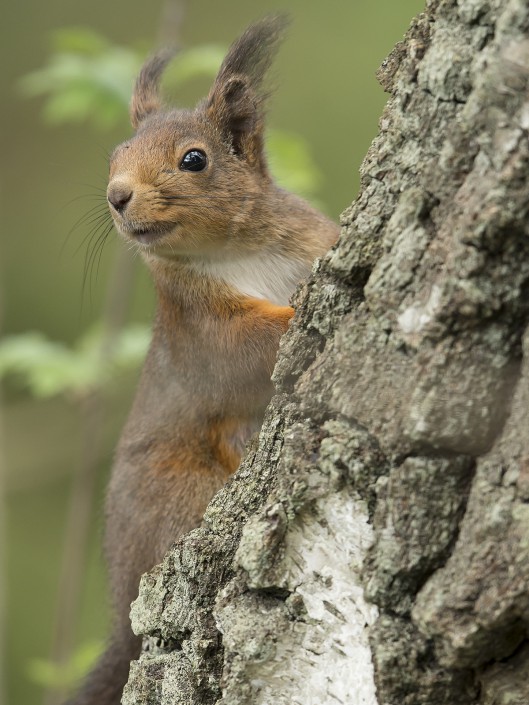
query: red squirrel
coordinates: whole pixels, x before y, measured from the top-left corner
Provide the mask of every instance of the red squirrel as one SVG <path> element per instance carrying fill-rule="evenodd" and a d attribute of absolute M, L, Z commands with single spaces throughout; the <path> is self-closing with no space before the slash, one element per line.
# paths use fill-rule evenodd
<path fill-rule="evenodd" d="M 112 636 L 107 649 L 71 704 L 80 705 L 118 705 L 131 662 L 139 656 L 141 639 L 132 633 L 129 620 L 130 603 L 136 598 L 140 576 L 161 561 L 174 539 L 197 526 L 210 499 L 238 466 L 246 441 L 258 428 L 273 391 L 271 378 L 280 339 L 294 313 L 288 302 L 299 280 L 309 273 L 313 260 L 324 253 L 336 239 L 339 227 L 298 197 L 280 189 L 270 177 L 264 149 L 264 105 L 263 80 L 283 33 L 284 19 L 271 16 L 249 27 L 231 47 L 207 97 L 192 110 L 163 108 L 157 87 L 170 55 L 162 52 L 146 62 L 137 79 L 129 111 L 135 135 L 116 148 L 111 158 L 107 198 L 117 231 L 140 252 L 153 277 L 157 295 L 157 309 L 151 343 L 133 406 L 119 443 L 106 500 L 105 550 L 114 610 Z"/>

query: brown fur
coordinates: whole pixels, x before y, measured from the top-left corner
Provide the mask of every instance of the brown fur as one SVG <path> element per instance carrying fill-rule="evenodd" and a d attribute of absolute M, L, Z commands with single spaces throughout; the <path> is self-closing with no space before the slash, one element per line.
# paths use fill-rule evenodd
<path fill-rule="evenodd" d="M 138 128 L 135 136 L 117 148 L 110 162 L 109 201 L 127 203 L 112 212 L 118 230 L 139 248 L 153 277 L 159 299 L 152 342 L 131 413 L 119 444 L 106 502 L 106 550 L 115 615 L 111 644 L 75 701 L 76 705 L 117 705 L 127 674 L 129 661 L 139 655 L 140 640 L 131 633 L 128 616 L 130 604 L 136 597 L 140 575 L 160 561 L 174 539 L 198 525 L 207 503 L 238 465 L 245 442 L 258 427 L 273 390 L 270 379 L 280 339 L 293 313 L 292 308 L 247 294 L 221 274 L 233 261 L 253 257 L 253 266 L 270 269 L 270 275 L 288 276 L 291 269 L 301 276 L 309 271 L 312 261 L 334 242 L 338 228 L 300 199 L 279 189 L 269 176 L 263 149 L 263 79 L 284 26 L 279 18 L 269 18 L 249 28 L 231 48 L 207 99 L 194 110 L 161 110 L 156 88 L 168 55 L 149 60 L 139 76 L 131 106 L 132 123 Z M 207 154 L 207 168 L 197 173 L 179 169 L 183 157 L 190 149 L 200 149 Z"/>

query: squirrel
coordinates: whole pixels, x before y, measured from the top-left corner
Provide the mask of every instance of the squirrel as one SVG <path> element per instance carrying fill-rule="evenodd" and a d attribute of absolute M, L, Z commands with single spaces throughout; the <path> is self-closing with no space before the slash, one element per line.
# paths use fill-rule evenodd
<path fill-rule="evenodd" d="M 129 606 L 137 596 L 140 576 L 158 563 L 178 536 L 198 526 L 209 500 L 237 468 L 247 440 L 258 430 L 273 390 L 271 378 L 280 340 L 294 312 L 288 301 L 299 281 L 309 273 L 313 261 L 337 240 L 338 226 L 298 197 L 279 188 L 269 174 L 264 146 L 264 79 L 283 34 L 285 19 L 274 15 L 251 25 L 229 49 L 207 98 L 191 110 L 164 108 L 158 93 L 161 76 L 172 55 L 164 50 L 147 60 L 136 81 L 129 112 L 135 135 L 117 147 L 111 157 L 107 199 L 116 228 L 126 241 L 135 244 L 151 273 L 158 298 L 152 340 L 131 412 L 118 445 L 106 499 L 105 555 L 108 566 L 114 613 L 112 636 L 105 652 L 70 705 L 118 705 L 128 674 L 130 661 L 139 657 L 142 640 L 130 630 Z"/>

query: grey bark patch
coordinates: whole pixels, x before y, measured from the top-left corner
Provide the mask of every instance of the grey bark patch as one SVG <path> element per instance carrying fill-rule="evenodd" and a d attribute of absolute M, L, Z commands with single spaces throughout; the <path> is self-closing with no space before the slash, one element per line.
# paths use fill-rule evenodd
<path fill-rule="evenodd" d="M 529 366 L 525 356 L 522 372 L 511 406 L 511 413 L 492 451 L 480 459 L 458 541 L 445 567 L 431 577 L 418 596 L 413 614 L 424 633 L 435 638 L 441 637 L 437 644 L 442 663 L 482 665 L 493 659 L 506 659 L 526 637 L 529 624 L 529 510 L 525 490 L 526 464 L 529 453 L 527 418 L 529 406 Z M 529 342 L 527 334 L 524 340 L 524 352 Z"/>
<path fill-rule="evenodd" d="M 427 639 L 408 620 L 389 615 L 381 615 L 377 625 L 377 629 L 373 631 L 371 637 L 374 654 L 379 702 L 403 705 L 467 705 L 476 702 L 479 690 L 474 681 L 473 672 L 463 670 L 451 671 L 440 666 Z"/>
<path fill-rule="evenodd" d="M 482 705 L 526 705 L 529 701 L 529 648 L 526 644 L 508 663 L 494 663 L 480 674 L 479 679 L 482 690 Z"/>
<path fill-rule="evenodd" d="M 468 457 L 457 456 L 453 458 L 407 458 L 402 465 L 393 469 L 390 475 L 379 482 L 377 510 L 374 523 L 377 540 L 376 550 L 369 556 L 365 568 L 367 598 L 389 610 L 401 614 L 408 614 L 413 604 L 413 596 L 433 571 L 444 563 L 457 536 L 460 520 L 465 509 L 468 491 L 472 478 L 472 463 Z M 426 482 L 430 491 L 425 495 L 423 487 Z"/>

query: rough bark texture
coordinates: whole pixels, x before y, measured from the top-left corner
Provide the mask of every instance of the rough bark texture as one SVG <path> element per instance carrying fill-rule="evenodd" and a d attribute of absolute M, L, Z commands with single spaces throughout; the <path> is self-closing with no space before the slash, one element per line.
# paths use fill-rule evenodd
<path fill-rule="evenodd" d="M 344 215 L 342 237 L 297 296 L 297 317 L 283 342 L 275 375 L 277 390 L 261 433 L 232 482 L 214 498 L 202 527 L 180 540 L 161 565 L 144 578 L 132 613 L 135 629 L 146 636 L 146 650 L 132 668 L 123 703 L 169 705 L 397 704 L 402 705 L 527 705 L 529 701 L 529 435 L 529 295 L 529 6 L 522 0 L 431 0 L 380 70 L 380 80 L 391 96 L 374 142 L 362 166 L 362 191 Z"/>

